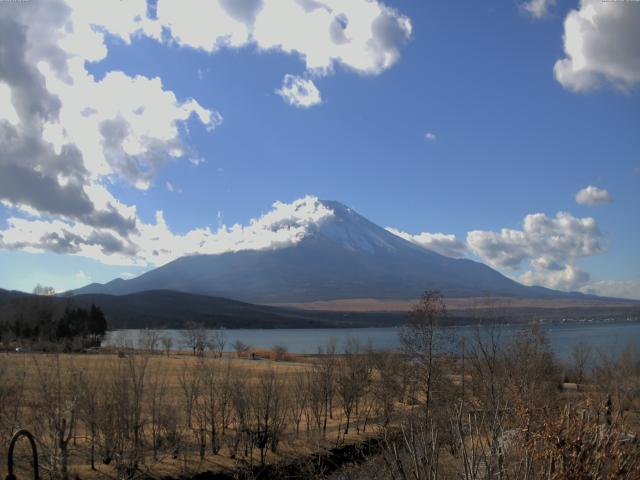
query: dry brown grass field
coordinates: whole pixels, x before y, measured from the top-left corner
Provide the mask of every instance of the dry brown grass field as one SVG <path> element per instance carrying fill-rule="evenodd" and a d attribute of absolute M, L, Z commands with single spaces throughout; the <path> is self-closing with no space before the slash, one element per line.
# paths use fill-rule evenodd
<path fill-rule="evenodd" d="M 90 419 L 82 418 L 87 384 L 95 398 L 96 408 L 108 409 L 107 415 L 122 415 L 124 425 L 131 421 L 132 412 L 140 401 L 140 454 L 136 461 L 140 475 L 156 477 L 178 477 L 204 471 L 232 471 L 262 463 L 254 439 L 238 438 L 240 421 L 233 409 L 242 410 L 244 400 L 247 409 L 239 415 L 271 415 L 276 417 L 278 436 L 277 449 L 267 446 L 264 463 L 286 462 L 325 448 L 330 448 L 339 444 L 358 442 L 374 432 L 376 421 L 368 403 L 367 419 L 359 413 L 349 433 L 344 434 L 344 416 L 336 399 L 332 399 L 325 426 L 324 411 L 299 413 L 297 433 L 290 399 L 286 398 L 297 387 L 293 384 L 313 381 L 319 367 L 317 357 L 294 357 L 287 354 L 284 361 L 270 360 L 276 353 L 269 351 L 255 351 L 256 360 L 228 353 L 221 358 L 191 355 L 185 352 L 159 353 L 152 354 L 131 350 L 126 353 L 70 354 L 0 353 L 0 369 L 5 385 L 19 385 L 17 398 L 4 398 L 2 452 L 6 454 L 7 442 L 11 432 L 23 427 L 32 430 L 38 439 L 41 473 L 45 478 L 51 475 L 52 456 L 60 457 L 58 431 L 51 439 L 52 430 L 65 430 L 55 422 L 74 421 L 74 427 L 69 440 L 69 474 L 85 478 L 103 477 L 110 478 L 123 477 L 114 458 L 105 465 L 109 441 L 105 434 L 96 439 L 94 469 L 90 465 Z M 225 422 L 225 432 L 220 434 L 218 450 L 214 455 L 210 447 L 211 409 L 207 401 L 228 402 L 228 420 L 215 419 L 222 430 L 221 420 Z M 163 442 L 174 433 L 181 438 L 173 440 L 170 446 L 163 444 L 154 456 L 151 437 L 153 429 L 162 430 Z M 20 469 L 24 475 L 29 473 L 26 443 L 20 442 L 16 452 Z M 273 395 L 280 404 L 258 405 L 260 396 Z M 106 405 L 110 400 L 127 408 L 123 411 Z M 122 380 L 129 392 L 114 392 Z M 109 424 L 101 413 L 94 412 L 98 422 Z M 0 466 L 0 475 L 7 475 L 5 462 Z M 136 387 L 141 389 L 140 399 L 134 399 Z M 212 375 L 211 383 L 205 383 L 206 374 Z M 206 443 L 204 454 L 200 452 L 200 443 Z M 236 441 L 253 445 L 232 446 Z M 53 411 L 43 411 L 57 402 Z M 156 401 L 161 412 L 153 412 Z M 272 384 L 262 384 L 264 377 Z M 230 398 L 235 392 L 240 398 Z M 155 415 L 173 418 L 154 418 Z"/>
<path fill-rule="evenodd" d="M 520 298 L 500 297 L 492 297 L 490 306 L 486 308 L 513 309 L 557 309 L 562 310 L 604 308 L 620 309 L 637 315 L 638 309 L 638 302 L 608 299 L 573 299 L 569 298 L 553 299 Z M 273 305 L 298 308 L 309 310 L 326 311 L 390 312 L 406 312 L 416 303 L 416 299 L 384 299 L 362 298 L 360 299 L 353 299 L 318 301 L 303 303 L 279 303 Z M 487 297 L 466 297 L 464 298 L 446 298 L 446 305 L 449 310 L 463 312 L 470 310 L 477 310 L 487 304 Z"/>

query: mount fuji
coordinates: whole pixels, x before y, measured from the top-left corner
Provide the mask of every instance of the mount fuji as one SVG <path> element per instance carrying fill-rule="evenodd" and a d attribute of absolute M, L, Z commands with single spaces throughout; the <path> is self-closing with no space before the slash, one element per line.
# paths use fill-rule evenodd
<path fill-rule="evenodd" d="M 286 218 L 269 228 L 287 228 L 297 231 L 292 241 L 276 243 L 261 249 L 247 249 L 215 254 L 196 254 L 184 256 L 132 279 L 117 279 L 105 284 L 91 284 L 72 292 L 76 294 L 104 294 L 121 295 L 153 290 L 169 290 L 222 297 L 262 304 L 295 303 L 366 298 L 384 300 L 418 298 L 425 290 L 438 290 L 448 297 L 470 297 L 488 294 L 504 297 L 547 298 L 564 298 L 581 295 L 522 285 L 481 263 L 466 259 L 449 258 L 410 242 L 373 223 L 339 202 L 315 200 L 326 213 L 305 223 L 302 231 L 298 224 L 288 225 Z"/>

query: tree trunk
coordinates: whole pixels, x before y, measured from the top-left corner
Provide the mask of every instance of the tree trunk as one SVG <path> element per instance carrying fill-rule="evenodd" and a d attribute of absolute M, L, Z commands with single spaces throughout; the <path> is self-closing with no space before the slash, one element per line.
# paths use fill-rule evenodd
<path fill-rule="evenodd" d="M 95 446 L 96 428 L 94 424 L 92 424 L 91 427 L 91 434 L 90 455 L 90 462 L 91 470 L 96 470 L 95 465 Z"/>

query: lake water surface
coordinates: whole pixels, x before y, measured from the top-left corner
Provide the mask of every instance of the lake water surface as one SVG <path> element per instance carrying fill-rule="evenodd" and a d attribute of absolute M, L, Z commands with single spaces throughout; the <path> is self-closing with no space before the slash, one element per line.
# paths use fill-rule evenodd
<path fill-rule="evenodd" d="M 317 353 L 318 347 L 326 345 L 332 340 L 336 341 L 339 349 L 343 347 L 347 339 L 354 338 L 363 343 L 369 342 L 377 349 L 391 349 L 399 347 L 399 327 L 383 328 L 320 329 L 237 329 L 224 331 L 227 342 L 226 350 L 230 350 L 233 342 L 240 340 L 254 348 L 270 348 L 276 345 L 284 345 L 289 352 L 302 354 Z M 552 349 L 560 359 L 567 359 L 575 346 L 581 343 L 589 346 L 595 351 L 610 353 L 619 352 L 631 342 L 640 350 L 640 323 L 623 322 L 613 323 L 580 323 L 544 325 L 539 328 L 546 334 Z M 135 346 L 142 330 L 116 330 L 108 333 L 104 345 L 114 345 L 124 341 Z M 476 328 L 467 326 L 447 327 L 446 332 L 454 339 L 473 336 Z M 173 337 L 173 349 L 184 349 L 182 330 L 162 330 L 159 335 Z M 508 340 L 520 330 L 523 326 L 505 325 L 497 327 L 502 339 Z"/>

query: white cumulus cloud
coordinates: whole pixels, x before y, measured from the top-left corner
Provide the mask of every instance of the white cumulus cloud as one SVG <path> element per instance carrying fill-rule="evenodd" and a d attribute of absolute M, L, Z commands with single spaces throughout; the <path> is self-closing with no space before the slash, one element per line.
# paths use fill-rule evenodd
<path fill-rule="evenodd" d="M 461 258 L 465 256 L 467 251 L 467 247 L 463 242 L 459 241 L 455 235 L 451 234 L 425 232 L 414 235 L 401 231 L 391 227 L 387 227 L 386 230 L 402 238 L 427 249 L 448 257 L 457 258 Z"/>
<path fill-rule="evenodd" d="M 282 87 L 276 91 L 283 99 L 287 104 L 297 107 L 307 108 L 321 103 L 322 101 L 320 92 L 315 85 L 312 80 L 306 79 L 298 76 L 286 74 L 284 78 Z"/>
<path fill-rule="evenodd" d="M 401 46 L 411 37 L 412 27 L 410 19 L 396 10 L 377 0 L 301 0 L 293 1 L 271 0 L 195 0 L 179 2 L 172 0 L 159 0 L 157 7 L 157 23 L 169 33 L 171 39 L 179 45 L 204 50 L 212 54 L 222 48 L 238 48 L 254 44 L 258 50 L 274 50 L 301 57 L 307 73 L 317 76 L 332 73 L 338 64 L 363 74 L 378 74 L 389 68 L 399 59 Z M 305 98 L 306 105 L 293 99 L 290 104 L 296 106 L 308 106 L 319 103 L 319 93 Z M 318 92 L 311 80 L 306 80 L 309 91 Z"/>
<path fill-rule="evenodd" d="M 550 288 L 562 290 L 572 291 L 584 286 L 590 281 L 590 274 L 572 265 L 565 265 L 558 269 L 547 269 L 543 267 L 536 266 L 534 270 L 530 270 L 520 276 L 519 280 L 526 285 L 542 285 Z"/>
<path fill-rule="evenodd" d="M 575 91 L 587 91 L 606 83 L 611 84 L 626 91 L 640 82 L 640 10 L 636 2 L 616 2 L 597 0 L 581 0 L 579 8 L 569 12 L 564 22 L 564 42 L 565 58 L 558 60 L 554 66 L 555 77 L 565 88 Z"/>
<path fill-rule="evenodd" d="M 585 285 L 589 280 L 589 274 L 576 267 L 575 262 L 580 258 L 605 252 L 604 237 L 593 218 L 577 218 L 566 212 L 560 212 L 553 218 L 541 213 L 526 215 L 521 230 L 503 229 L 498 232 L 488 231 L 472 231 L 467 234 L 467 242 L 472 251 L 484 261 L 495 268 L 517 269 L 524 265 L 530 269 L 521 276 L 520 280 L 528 284 L 537 284 L 553 288 L 572 290 Z"/>
<path fill-rule="evenodd" d="M 605 189 L 601 189 L 597 187 L 589 185 L 576 193 L 575 199 L 578 204 L 592 206 L 612 203 L 613 199 L 609 192 Z"/>
<path fill-rule="evenodd" d="M 4 52 L 0 57 L 0 97 L 4 120 L 0 120 L 0 143 L 3 153 L 0 157 L 0 202 L 32 216 L 48 216 L 67 224 L 76 224 L 95 229 L 118 235 L 134 232 L 138 221 L 135 207 L 123 204 L 110 193 L 106 186 L 114 179 L 124 179 L 137 188 L 147 189 L 159 165 L 183 156 L 188 147 L 181 142 L 180 128 L 192 115 L 209 129 L 220 123 L 220 115 L 191 99 L 177 99 L 174 93 L 164 88 L 159 78 L 133 77 L 118 71 L 109 72 L 99 81 L 86 71 L 86 63 L 102 60 L 107 54 L 105 31 L 129 43 L 133 36 L 143 34 L 159 38 L 158 30 L 146 16 L 146 2 L 142 0 L 127 2 L 107 0 L 98 4 L 75 0 L 51 0 L 46 2 L 23 2 L 9 3 L 0 9 L 0 43 Z"/>
<path fill-rule="evenodd" d="M 162 211 L 157 211 L 154 223 L 145 223 L 138 221 L 136 231 L 125 235 L 90 227 L 80 223 L 43 220 L 31 220 L 12 217 L 7 220 L 8 228 L 0 231 L 0 248 L 36 253 L 51 252 L 88 257 L 109 265 L 155 267 L 185 255 L 198 254 L 216 254 L 246 250 L 261 250 L 282 247 L 297 243 L 307 235 L 310 227 L 333 215 L 333 211 L 323 205 L 316 197 L 308 196 L 289 203 L 275 202 L 271 211 L 245 225 L 236 224 L 230 227 L 223 225 L 213 232 L 209 227 L 192 229 L 183 234 L 174 234 L 167 224 Z"/>
<path fill-rule="evenodd" d="M 185 155 L 185 147 L 182 142 L 179 127 L 192 116 L 211 129 L 221 122 L 220 115 L 203 107 L 193 99 L 179 101 L 173 92 L 164 89 L 160 78 L 149 78 L 142 76 L 131 77 L 121 72 L 110 72 L 98 82 L 84 70 L 84 66 L 73 66 L 74 83 L 70 85 L 51 74 L 47 74 L 49 90 L 60 98 L 62 103 L 58 118 L 63 132 L 62 140 L 78 147 L 90 172 L 95 176 L 116 175 L 127 180 L 137 188 L 148 189 L 158 166 Z"/>
<path fill-rule="evenodd" d="M 399 59 L 401 46 L 411 35 L 412 27 L 409 18 L 378 0 L 303 0 L 293 1 L 271 0 L 229 0 L 176 2 L 172 0 L 159 0 L 157 7 L 158 23 L 169 30 L 172 39 L 181 45 L 213 52 L 224 47 L 240 47 L 254 43 L 260 50 L 276 50 L 299 55 L 303 60 L 308 71 L 329 72 L 338 63 L 363 73 L 375 74 L 387 69 Z"/>

